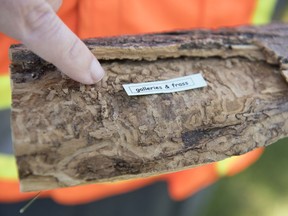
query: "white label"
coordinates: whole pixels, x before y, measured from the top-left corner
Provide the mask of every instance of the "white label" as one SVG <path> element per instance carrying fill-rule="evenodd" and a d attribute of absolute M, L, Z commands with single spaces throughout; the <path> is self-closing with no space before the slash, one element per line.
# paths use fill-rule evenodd
<path fill-rule="evenodd" d="M 140 95 L 158 94 L 163 93 L 170 93 L 188 90 L 207 86 L 206 82 L 200 73 L 187 76 L 172 79 L 168 80 L 159 81 L 142 83 L 124 84 L 123 86 L 126 92 L 129 96 Z"/>

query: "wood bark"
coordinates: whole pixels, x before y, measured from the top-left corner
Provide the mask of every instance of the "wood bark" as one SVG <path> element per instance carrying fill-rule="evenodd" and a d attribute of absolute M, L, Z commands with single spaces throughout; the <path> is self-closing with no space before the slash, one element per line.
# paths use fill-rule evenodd
<path fill-rule="evenodd" d="M 90 86 L 80 84 L 66 77 L 53 66 L 40 58 L 21 45 L 13 45 L 10 50 L 13 91 L 12 120 L 14 145 L 22 191 L 44 190 L 81 184 L 112 181 L 150 176 L 184 169 L 221 160 L 236 155 L 240 155 L 259 147 L 267 146 L 288 135 L 288 85 L 287 80 L 288 58 L 288 26 L 283 24 L 275 24 L 256 28 L 249 26 L 216 30 L 202 30 L 180 31 L 155 34 L 89 39 L 84 42 L 101 62 L 107 74 L 101 82 Z M 209 85 L 204 88 L 175 93 L 130 97 L 124 92 L 122 84 L 162 80 L 198 73 L 200 72 Z"/>

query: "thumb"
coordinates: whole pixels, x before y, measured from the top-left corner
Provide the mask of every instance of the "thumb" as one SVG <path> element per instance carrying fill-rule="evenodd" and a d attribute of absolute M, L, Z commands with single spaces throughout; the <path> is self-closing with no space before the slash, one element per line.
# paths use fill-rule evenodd
<path fill-rule="evenodd" d="M 63 23 L 53 10 L 53 9 L 46 1 L 40 1 L 31 0 L 35 5 L 31 7 L 32 9 L 24 16 L 25 22 L 24 30 L 21 39 L 24 44 L 30 49 L 44 59 L 50 62 L 60 69 L 60 70 L 71 78 L 85 84 L 92 84 L 101 80 L 105 73 L 99 62 L 97 60 L 81 40 Z"/>

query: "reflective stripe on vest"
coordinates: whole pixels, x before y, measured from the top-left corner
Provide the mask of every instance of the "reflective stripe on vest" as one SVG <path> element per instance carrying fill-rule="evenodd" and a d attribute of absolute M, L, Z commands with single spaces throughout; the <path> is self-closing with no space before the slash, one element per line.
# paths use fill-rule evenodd
<path fill-rule="evenodd" d="M 264 148 L 259 148 L 240 156 L 234 156 L 218 162 L 216 164 L 216 168 L 219 176 L 231 176 L 236 174 L 242 171 L 246 168 L 251 164 L 252 164 L 260 157 L 264 150 Z"/>
<path fill-rule="evenodd" d="M 12 155 L 4 154 L 0 153 L 0 179 L 11 180 L 17 180 L 18 176 L 16 164 L 15 157 Z"/>
<path fill-rule="evenodd" d="M 257 0 L 257 2 L 254 14 L 252 19 L 252 23 L 256 25 L 266 24 L 270 22 L 271 18 L 272 18 L 273 12 L 275 8 L 277 0 Z"/>
<path fill-rule="evenodd" d="M 11 97 L 10 82 L 10 78 L 7 73 L 7 75 L 1 75 L 0 78 L 0 110 L 10 108 L 11 104 Z"/>

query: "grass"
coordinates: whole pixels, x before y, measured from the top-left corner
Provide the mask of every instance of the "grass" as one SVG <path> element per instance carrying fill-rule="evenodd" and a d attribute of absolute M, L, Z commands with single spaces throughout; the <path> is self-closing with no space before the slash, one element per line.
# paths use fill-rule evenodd
<path fill-rule="evenodd" d="M 235 176 L 221 179 L 216 185 L 215 192 L 211 200 L 211 203 L 202 216 L 218 215 L 225 216 L 247 216 L 251 215 L 256 216 L 288 216 L 288 138 L 281 140 L 267 148 L 261 158 L 253 165 L 243 172 Z"/>

